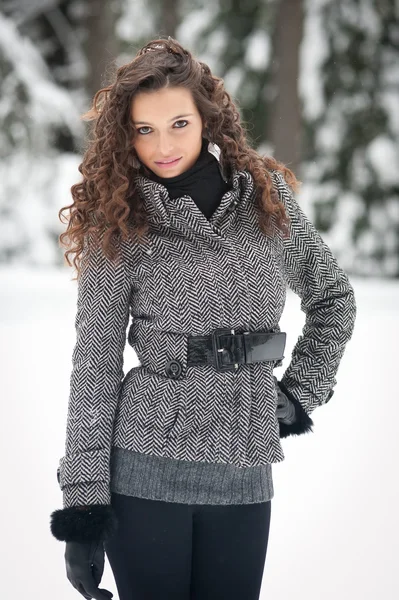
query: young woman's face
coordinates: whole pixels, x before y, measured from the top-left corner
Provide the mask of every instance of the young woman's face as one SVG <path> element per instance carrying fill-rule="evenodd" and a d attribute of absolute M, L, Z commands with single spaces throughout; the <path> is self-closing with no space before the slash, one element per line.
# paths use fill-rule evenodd
<path fill-rule="evenodd" d="M 157 175 L 161 177 L 173 177 L 182 173 L 194 165 L 201 151 L 203 128 L 201 117 L 193 101 L 190 91 L 181 87 L 177 87 L 148 92 L 140 92 L 133 99 L 131 109 L 132 121 L 137 133 L 137 137 L 133 144 L 140 161 Z M 174 159 L 174 163 L 166 164 L 161 164 Z"/>

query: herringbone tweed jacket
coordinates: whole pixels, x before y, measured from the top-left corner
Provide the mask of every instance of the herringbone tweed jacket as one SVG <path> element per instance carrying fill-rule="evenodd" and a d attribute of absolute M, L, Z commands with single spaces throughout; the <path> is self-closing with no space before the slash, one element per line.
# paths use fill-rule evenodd
<path fill-rule="evenodd" d="M 79 282 L 76 321 L 77 341 L 73 352 L 65 451 L 57 471 L 65 509 L 52 513 L 52 533 L 59 539 L 89 539 L 95 534 L 105 539 L 112 529 L 112 511 L 110 505 L 110 452 L 113 445 L 135 451 L 183 460 L 230 463 L 242 468 L 285 460 L 280 438 L 310 430 L 312 410 L 331 399 L 339 364 L 353 331 L 356 312 L 354 291 L 348 277 L 299 205 L 280 171 L 270 172 L 291 221 L 289 238 L 283 238 L 277 227 L 273 236 L 260 232 L 254 201 L 254 182 L 249 171 L 233 171 L 232 185 L 208 222 L 189 195 L 171 200 L 165 187 L 139 174 L 136 181 L 152 227 L 144 243 L 120 242 L 123 259 L 117 267 L 99 250 L 92 256 L 85 250 Z M 277 392 L 272 370 L 283 361 L 242 364 L 235 371 L 219 372 L 211 365 L 187 366 L 187 341 L 189 335 L 209 335 L 215 328 L 230 327 L 237 331 L 280 331 L 279 322 L 286 302 L 286 285 L 298 295 L 307 320 L 280 382 L 296 405 L 298 422 L 283 431 L 276 416 Z M 129 319 L 128 343 L 134 348 L 141 364 L 123 375 L 123 356 Z M 180 377 L 172 378 L 167 367 L 170 360 L 180 363 Z M 83 511 L 74 512 L 82 504 L 91 509 L 82 528 Z"/>

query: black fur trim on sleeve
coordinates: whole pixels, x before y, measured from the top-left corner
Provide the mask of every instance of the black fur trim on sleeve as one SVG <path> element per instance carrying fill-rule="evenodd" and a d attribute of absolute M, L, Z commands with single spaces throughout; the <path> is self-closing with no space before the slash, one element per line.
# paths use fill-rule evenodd
<path fill-rule="evenodd" d="M 117 528 L 118 522 L 112 506 L 108 505 L 95 504 L 89 506 L 84 509 L 81 507 L 72 507 L 56 510 L 51 514 L 50 528 L 53 536 L 60 541 L 74 541 L 78 542 L 99 541 L 105 541 L 115 533 Z"/>
<path fill-rule="evenodd" d="M 296 417 L 294 422 L 290 425 L 285 424 L 279 421 L 280 433 L 280 438 L 284 438 L 293 435 L 300 435 L 307 432 L 313 432 L 312 427 L 314 424 L 312 419 L 306 412 L 298 400 L 296 400 L 288 390 L 285 385 L 278 381 L 278 384 L 281 390 L 295 406 L 295 413 Z"/>

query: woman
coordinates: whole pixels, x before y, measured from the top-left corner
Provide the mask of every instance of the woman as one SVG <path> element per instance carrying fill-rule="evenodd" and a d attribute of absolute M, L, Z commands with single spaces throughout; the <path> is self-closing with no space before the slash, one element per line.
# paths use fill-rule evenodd
<path fill-rule="evenodd" d="M 84 180 L 72 187 L 73 202 L 66 235 L 74 241 L 79 278 L 76 323 L 77 339 L 73 356 L 65 454 L 56 472 L 63 495 L 63 508 L 51 514 L 51 534 L 64 542 L 68 580 L 85 598 L 105 599 L 113 595 L 99 586 L 107 553 L 121 600 L 259 599 L 268 541 L 273 490 L 271 464 L 285 460 L 280 438 L 312 431 L 311 412 L 331 398 L 339 364 L 354 327 L 356 308 L 353 288 L 331 252 L 293 197 L 298 182 L 291 171 L 273 158 L 260 156 L 249 144 L 237 110 L 222 81 L 173 38 L 149 41 L 131 62 L 119 68 L 113 83 L 97 93 L 86 119 L 96 120 L 93 135 L 80 168 Z M 299 296 L 307 321 L 280 382 L 272 373 L 282 363 L 286 337 L 278 324 L 284 308 L 287 284 Z M 141 363 L 123 376 L 123 355 L 130 316 L 128 339 Z"/>

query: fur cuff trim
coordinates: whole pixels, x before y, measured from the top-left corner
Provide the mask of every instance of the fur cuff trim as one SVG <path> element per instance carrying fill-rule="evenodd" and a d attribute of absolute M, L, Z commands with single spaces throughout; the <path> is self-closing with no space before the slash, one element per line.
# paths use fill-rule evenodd
<path fill-rule="evenodd" d="M 287 389 L 285 385 L 280 382 L 277 382 L 281 390 L 295 406 L 295 413 L 296 417 L 294 422 L 290 426 L 279 421 L 280 433 L 280 438 L 284 438 L 293 435 L 300 435 L 307 432 L 313 432 L 312 427 L 314 425 L 313 421 L 302 406 L 299 401 L 295 399 Z"/>
<path fill-rule="evenodd" d="M 95 504 L 91 505 L 84 509 L 76 506 L 55 510 L 51 515 L 50 529 L 53 536 L 60 541 L 74 541 L 78 542 L 101 541 L 105 541 L 115 533 L 117 528 L 118 522 L 112 506 L 108 505 Z"/>

